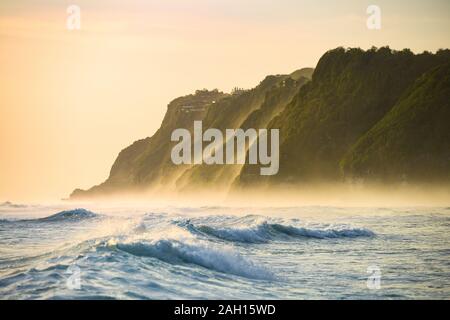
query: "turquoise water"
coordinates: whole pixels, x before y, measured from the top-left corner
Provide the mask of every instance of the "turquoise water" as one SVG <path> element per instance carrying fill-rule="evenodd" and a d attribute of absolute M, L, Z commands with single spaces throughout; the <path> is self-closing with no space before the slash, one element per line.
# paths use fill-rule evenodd
<path fill-rule="evenodd" d="M 239 208 L 233 207 L 173 207 L 84 205 L 84 209 L 78 209 L 67 204 L 54 206 L 0 204 L 0 299 L 307 299 L 450 299 L 450 208 L 348 208 L 326 207 Z"/>

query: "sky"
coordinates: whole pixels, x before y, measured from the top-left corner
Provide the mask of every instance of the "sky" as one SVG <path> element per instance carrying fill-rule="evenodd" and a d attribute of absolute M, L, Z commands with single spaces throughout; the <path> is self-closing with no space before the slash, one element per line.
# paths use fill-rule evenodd
<path fill-rule="evenodd" d="M 252 88 L 267 75 L 289 73 L 303 67 L 314 67 L 323 53 L 338 46 L 367 48 L 387 45 L 395 49 L 411 48 L 414 52 L 431 51 L 450 47 L 450 0 L 419 1 L 353 0 L 128 0 L 1 0 L 0 5 L 0 201 L 49 201 L 67 197 L 74 188 L 88 188 L 105 180 L 118 153 L 134 141 L 151 135 L 158 129 L 169 102 L 175 98 L 205 88 L 228 92 L 234 87 Z M 369 30 L 366 25 L 368 6 L 375 4 L 381 9 L 381 30 Z M 78 5 L 81 11 L 81 30 L 67 30 L 68 5 Z"/>

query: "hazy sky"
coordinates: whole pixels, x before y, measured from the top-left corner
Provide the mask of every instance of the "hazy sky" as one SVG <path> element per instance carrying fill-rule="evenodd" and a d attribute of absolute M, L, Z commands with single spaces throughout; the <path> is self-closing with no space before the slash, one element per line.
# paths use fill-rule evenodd
<path fill-rule="evenodd" d="M 325 51 L 338 46 L 356 46 L 364 48 L 386 45 L 396 49 L 408 47 L 417 52 L 450 47 L 450 1 L 409 1 L 245 0 L 73 0 L 69 1 L 31 0 L 1 0 L 0 5 L 0 201 L 33 201 L 57 199 L 67 196 L 76 187 L 87 188 L 106 179 L 112 164 L 119 151 L 136 140 L 151 135 L 159 126 L 169 101 L 176 97 L 204 88 L 228 91 L 235 86 L 247 88 L 254 86 L 268 74 L 289 73 L 299 68 L 314 66 Z M 366 9 L 371 3 L 380 6 L 382 14 L 382 28 L 378 32 L 366 28 Z M 81 31 L 70 31 L 66 29 L 67 8 L 71 3 L 81 7 Z"/>

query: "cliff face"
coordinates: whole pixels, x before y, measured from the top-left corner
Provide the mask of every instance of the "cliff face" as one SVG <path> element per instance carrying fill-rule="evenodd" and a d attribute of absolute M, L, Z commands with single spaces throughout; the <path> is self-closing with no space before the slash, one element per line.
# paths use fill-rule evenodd
<path fill-rule="evenodd" d="M 210 106 L 229 96 L 216 90 L 211 91 L 203 90 L 199 90 L 194 94 L 178 98 L 172 101 L 168 106 L 167 111 L 163 120 L 161 126 L 153 136 L 135 142 L 130 146 L 120 152 L 111 169 L 109 177 L 105 182 L 86 191 L 78 189 L 72 193 L 71 198 L 78 198 L 108 195 L 124 191 L 140 191 L 144 189 L 156 188 L 160 185 L 165 185 L 173 182 L 175 176 L 185 168 L 173 166 L 170 157 L 172 146 L 171 137 L 172 131 L 177 128 L 187 128 L 192 130 L 193 122 L 204 118 Z"/>
<path fill-rule="evenodd" d="M 367 50 L 339 48 L 328 52 L 320 59 L 311 81 L 301 89 L 284 111 L 268 125 L 272 128 L 280 128 L 280 170 L 277 176 L 260 177 L 254 173 L 255 167 L 246 165 L 234 185 L 250 186 L 260 183 L 269 184 L 341 181 L 371 170 L 370 166 L 376 164 L 375 153 L 362 150 L 362 144 L 367 144 L 367 139 L 361 143 L 361 147 L 355 147 L 359 140 L 387 116 L 409 91 L 416 81 L 426 72 L 438 66 L 450 61 L 450 52 L 446 50 L 434 54 L 426 53 L 415 55 L 407 49 L 397 53 L 387 48 Z M 424 114 L 416 118 L 417 122 L 408 125 L 439 126 L 439 135 L 447 136 L 445 126 L 436 122 L 438 118 L 429 116 L 439 110 L 444 110 L 441 115 L 448 111 L 448 106 L 443 101 L 450 98 L 448 94 L 448 83 L 441 77 L 435 80 L 442 85 L 431 95 L 439 95 L 439 100 L 423 100 L 422 104 L 430 106 L 425 110 L 422 106 Z M 408 138 L 416 144 L 423 145 L 428 143 L 426 136 L 413 135 L 412 130 L 407 132 Z M 426 150 L 429 157 L 446 161 L 443 153 L 431 148 Z M 403 110 L 416 109 L 411 98 L 403 102 Z M 402 141 L 394 142 L 398 138 L 392 133 L 386 143 L 401 145 Z M 388 177 L 376 174 L 369 177 L 383 181 Z M 444 117 L 442 121 L 450 125 L 450 118 Z M 387 159 L 381 165 L 389 167 L 390 163 Z M 411 158 L 403 160 L 407 162 L 416 161 Z M 393 131 L 400 129 L 392 127 Z"/>
<path fill-rule="evenodd" d="M 320 60 L 316 69 L 301 69 L 289 75 L 268 76 L 254 89 L 227 94 L 216 91 L 198 91 L 194 94 L 176 99 L 170 103 L 161 127 L 154 136 L 136 142 L 120 153 L 111 170 L 109 178 L 102 184 L 87 191 L 75 190 L 72 198 L 101 195 L 125 191 L 159 190 L 186 191 L 198 188 L 210 190 L 237 189 L 265 185 L 296 184 L 329 181 L 342 181 L 355 178 L 371 181 L 392 182 L 407 181 L 416 182 L 437 181 L 450 182 L 450 157 L 449 74 L 450 50 L 441 50 L 435 54 L 427 53 L 416 55 L 408 50 L 397 52 L 384 48 L 368 50 L 338 48 L 327 52 Z M 259 166 L 245 165 L 173 165 L 169 155 L 175 143 L 170 141 L 172 131 L 178 128 L 188 128 L 192 133 L 194 120 L 202 120 L 204 129 L 258 128 L 280 129 L 280 171 L 275 176 L 259 176 Z"/>
<path fill-rule="evenodd" d="M 210 108 L 204 120 L 204 126 L 208 128 L 218 128 L 224 130 L 228 128 L 240 128 L 245 129 L 252 128 L 256 129 L 267 128 L 269 122 L 283 110 L 295 95 L 309 80 L 306 76 L 310 74 L 309 69 L 305 69 L 303 75 L 299 76 L 296 80 L 289 76 L 269 76 L 256 88 L 241 94 L 240 96 L 222 100 L 221 102 Z M 241 172 L 243 165 L 208 165 L 204 164 L 195 166 L 186 170 L 180 178 L 176 181 L 177 189 L 186 191 L 198 188 L 206 188 L 210 191 L 228 189 Z"/>
<path fill-rule="evenodd" d="M 358 140 L 341 161 L 341 165 L 344 175 L 348 177 L 364 179 L 377 179 L 381 181 L 406 181 L 410 182 L 431 181 L 450 181 L 450 63 L 435 68 L 421 76 L 406 92 L 383 118 Z"/>
<path fill-rule="evenodd" d="M 186 128 L 193 134 L 193 123 L 197 120 L 203 120 L 203 130 L 210 128 L 226 129 L 246 127 L 265 128 L 275 115 L 281 112 L 293 96 L 310 78 L 313 69 L 307 68 L 296 71 L 292 76 L 288 75 L 267 76 L 255 89 L 238 91 L 234 94 L 225 94 L 216 90 L 211 91 L 201 90 L 192 95 L 177 98 L 170 103 L 160 128 L 152 137 L 137 141 L 130 146 L 121 151 L 112 167 L 109 177 L 105 182 L 86 191 L 78 189 L 72 193 L 71 198 L 79 198 L 101 196 L 118 193 L 125 191 L 129 192 L 150 191 L 181 191 L 188 187 L 194 190 L 196 186 L 205 187 L 209 185 L 220 187 L 229 185 L 241 169 L 242 165 L 222 166 L 184 165 L 175 166 L 171 160 L 171 150 L 177 144 L 171 141 L 171 134 L 175 129 Z"/>

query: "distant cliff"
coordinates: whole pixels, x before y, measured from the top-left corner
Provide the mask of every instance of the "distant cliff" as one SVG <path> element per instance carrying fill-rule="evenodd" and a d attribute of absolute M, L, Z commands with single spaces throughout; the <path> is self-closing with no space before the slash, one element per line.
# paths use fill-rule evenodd
<path fill-rule="evenodd" d="M 414 83 L 402 96 L 382 119 L 362 136 L 358 140 L 349 150 L 340 163 L 344 175 L 348 177 L 370 179 L 377 179 L 381 181 L 400 181 L 415 182 L 428 181 L 433 182 L 450 181 L 450 64 L 447 63 L 432 69 L 418 78 Z"/>
<path fill-rule="evenodd" d="M 448 149 L 450 127 L 449 108 L 450 95 L 448 82 L 444 76 L 446 68 L 442 66 L 450 61 L 450 50 L 441 50 L 435 54 L 427 53 L 416 55 L 407 49 L 398 52 L 385 48 L 367 50 L 338 48 L 328 52 L 320 59 L 311 81 L 301 89 L 284 111 L 268 125 L 272 128 L 280 128 L 280 170 L 277 176 L 261 177 L 254 174 L 255 167 L 246 165 L 235 183 L 241 186 L 250 186 L 260 183 L 269 184 L 344 181 L 356 178 L 366 181 L 386 182 L 391 181 L 409 181 L 420 172 L 431 171 L 426 167 L 439 164 L 433 176 L 449 182 Z M 427 182 L 431 176 L 421 175 L 420 181 Z M 427 158 L 421 165 L 412 165 L 420 159 Z M 405 165 L 402 169 L 398 166 L 400 161 Z M 438 74 L 435 68 L 443 68 Z M 415 116 L 405 116 L 413 112 Z M 403 154 L 397 157 L 396 152 Z"/>
<path fill-rule="evenodd" d="M 256 87 L 250 90 L 238 90 L 231 94 L 204 90 L 172 101 L 159 130 L 151 137 L 136 142 L 119 153 L 106 182 L 85 191 L 76 189 L 70 197 L 79 198 L 133 191 L 184 191 L 200 189 L 215 190 L 229 190 L 264 185 L 270 186 L 329 181 L 343 181 L 352 180 L 388 182 L 450 182 L 450 89 L 449 76 L 450 50 L 441 50 L 434 54 L 426 53 L 415 55 L 410 50 L 396 51 L 385 48 L 367 50 L 337 48 L 326 53 L 320 60 L 315 70 L 309 68 L 296 71 L 289 75 L 268 76 Z M 260 167 L 248 165 L 173 165 L 169 154 L 175 143 L 170 141 L 172 130 L 179 128 L 192 129 L 194 120 L 202 120 L 204 129 L 209 128 L 275 128 L 280 129 L 280 172 L 274 176 L 260 176 L 256 171 Z"/>

